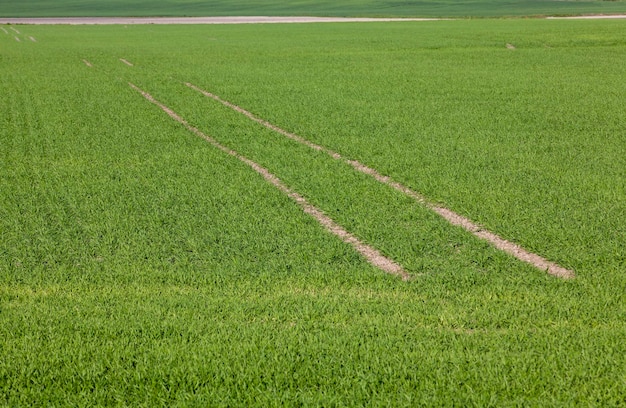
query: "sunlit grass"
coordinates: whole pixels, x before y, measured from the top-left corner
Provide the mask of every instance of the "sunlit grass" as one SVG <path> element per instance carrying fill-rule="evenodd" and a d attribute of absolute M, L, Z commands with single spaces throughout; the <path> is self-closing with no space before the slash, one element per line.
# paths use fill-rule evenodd
<path fill-rule="evenodd" d="M 368 405 L 618 405 L 626 394 L 624 308 L 624 141 L 623 22 L 480 21 L 406 24 L 215 27 L 20 27 L 39 42 L 19 42 L 1 32 L 0 142 L 0 404 L 11 405 Z M 509 257 L 447 223 L 416 202 L 333 159 L 288 140 L 184 86 L 189 80 L 280 126 L 365 163 L 535 251 L 576 270 L 577 279 L 563 282 Z M 407 283 L 378 271 L 248 167 L 191 134 L 127 85 L 137 83 L 201 130 L 267 168 L 350 231 L 402 264 L 415 278 Z"/>

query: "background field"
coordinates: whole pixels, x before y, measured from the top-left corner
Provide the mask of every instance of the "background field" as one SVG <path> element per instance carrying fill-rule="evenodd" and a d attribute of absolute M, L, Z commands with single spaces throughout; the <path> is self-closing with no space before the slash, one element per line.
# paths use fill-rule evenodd
<path fill-rule="evenodd" d="M 483 20 L 404 23 L 220 26 L 2 27 L 0 44 L 0 403 L 10 406 L 39 404 L 216 405 L 537 405 L 617 405 L 626 403 L 626 252 L 626 80 L 626 21 Z M 505 255 L 447 223 L 413 201 L 330 158 L 289 141 L 182 85 L 190 81 L 279 125 L 369 165 L 524 246 L 576 271 L 576 280 L 561 281 Z M 131 80 L 221 142 L 262 164 L 341 224 L 403 265 L 416 278 L 406 283 L 373 268 L 249 168 L 192 135 L 128 86 Z"/>
<path fill-rule="evenodd" d="M 145 1 L 141 0 L 110 0 L 106 1 L 88 0 L 22 0 L 18 1 L 0 0 L 0 17 L 98 16 L 230 16 L 234 15 L 249 16 L 267 15 L 276 16 L 324 16 L 413 17 L 464 17 L 553 15 L 626 13 L 626 3 L 622 0 L 594 0 L 588 1 L 566 0 L 482 0 L 478 1 L 458 0 L 429 1 L 347 0 L 324 0 L 285 1 L 277 0 L 246 0 L 234 1 L 212 0 L 205 1 L 195 0 L 182 1 L 178 0 Z"/>

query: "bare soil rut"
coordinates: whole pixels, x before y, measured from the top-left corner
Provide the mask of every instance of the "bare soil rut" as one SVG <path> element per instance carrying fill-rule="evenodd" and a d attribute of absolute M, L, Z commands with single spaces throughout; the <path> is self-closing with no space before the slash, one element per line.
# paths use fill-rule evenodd
<path fill-rule="evenodd" d="M 575 273 L 571 270 L 565 268 L 538 255 L 528 251 L 516 244 L 500 237 L 496 234 L 485 229 L 468 219 L 446 208 L 431 203 L 422 195 L 399 183 L 371 168 L 355 160 L 350 160 L 327 148 L 309 141 L 299 136 L 284 130 L 256 116 L 248 111 L 190 83 L 184 83 L 189 87 L 202 94 L 217 101 L 230 108 L 244 115 L 250 119 L 293 140 L 319 151 L 325 152 L 336 160 L 340 160 L 350 165 L 355 169 L 371 176 L 378 181 L 391 187 L 407 195 L 431 209 L 453 225 L 462 227 L 475 236 L 488 242 L 497 248 L 514 257 L 554 276 L 567 279 L 575 277 Z"/>
<path fill-rule="evenodd" d="M 302 196 L 285 185 L 281 180 L 259 164 L 222 145 L 214 139 L 190 124 L 174 111 L 157 100 L 148 93 L 142 90 L 133 84 L 129 82 L 130 87 L 137 91 L 146 99 L 155 105 L 159 107 L 173 119 L 181 124 L 191 132 L 205 140 L 218 149 L 238 159 L 249 166 L 259 174 L 267 181 L 286 194 L 302 208 L 304 212 L 310 215 L 318 221 L 327 230 L 338 237 L 344 242 L 349 244 L 366 259 L 369 263 L 387 273 L 401 277 L 404 281 L 410 279 L 410 275 L 399 265 L 389 258 L 385 257 L 376 249 L 362 242 L 356 237 L 339 225 L 322 211 L 311 204 Z"/>

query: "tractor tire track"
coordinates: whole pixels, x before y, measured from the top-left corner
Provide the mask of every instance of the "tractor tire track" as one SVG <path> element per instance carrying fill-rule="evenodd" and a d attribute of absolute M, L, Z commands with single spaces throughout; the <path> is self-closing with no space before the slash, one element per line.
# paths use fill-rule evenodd
<path fill-rule="evenodd" d="M 475 236 L 488 242 L 498 249 L 551 275 L 561 278 L 570 279 L 576 277 L 574 272 L 529 251 L 514 243 L 500 237 L 496 234 L 487 230 L 468 219 L 448 209 L 429 202 L 424 196 L 380 173 L 376 170 L 363 164 L 358 161 L 345 158 L 340 154 L 320 145 L 318 145 L 299 136 L 282 129 L 256 116 L 250 112 L 236 105 L 222 99 L 218 96 L 187 82 L 185 85 L 207 97 L 211 98 L 232 109 L 244 115 L 250 119 L 288 138 L 315 150 L 323 152 L 338 160 L 350 165 L 356 170 L 371 176 L 376 180 L 393 188 L 416 200 L 439 215 L 453 225 L 461 227 Z"/>
<path fill-rule="evenodd" d="M 304 212 L 316 219 L 325 229 L 338 237 L 344 242 L 349 244 L 367 260 L 370 264 L 387 273 L 398 276 L 404 280 L 410 279 L 410 275 L 398 264 L 383 255 L 376 249 L 362 242 L 356 237 L 342 227 L 316 207 L 311 204 L 302 196 L 285 185 L 280 179 L 263 167 L 235 151 L 221 144 L 192 125 L 171 109 L 157 100 L 151 95 L 129 82 L 130 87 L 141 94 L 147 100 L 160 108 L 173 119 L 181 124 L 188 130 L 206 141 L 223 152 L 236 158 L 249 166 L 259 174 L 267 181 L 286 194 L 302 208 Z"/>

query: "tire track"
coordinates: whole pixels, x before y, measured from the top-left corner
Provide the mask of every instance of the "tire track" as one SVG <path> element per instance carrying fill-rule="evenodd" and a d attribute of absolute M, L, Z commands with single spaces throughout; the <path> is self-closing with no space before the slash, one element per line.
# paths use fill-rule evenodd
<path fill-rule="evenodd" d="M 211 98 L 232 109 L 244 115 L 250 119 L 288 138 L 315 150 L 323 152 L 338 160 L 350 165 L 355 169 L 371 176 L 376 180 L 393 188 L 416 200 L 438 214 L 452 225 L 461 227 L 475 236 L 488 242 L 498 249 L 551 275 L 561 278 L 570 279 L 576 277 L 574 272 L 531 252 L 512 242 L 504 239 L 492 232 L 485 229 L 467 218 L 460 215 L 447 208 L 431 203 L 422 195 L 380 173 L 376 170 L 363 164 L 358 161 L 345 158 L 340 154 L 320 145 L 318 145 L 299 136 L 282 129 L 256 116 L 250 112 L 236 105 L 222 99 L 218 96 L 187 82 L 185 85 L 207 97 Z"/>
<path fill-rule="evenodd" d="M 221 144 L 192 125 L 171 109 L 155 99 L 148 93 L 129 82 L 130 87 L 141 94 L 147 100 L 160 108 L 173 119 L 181 124 L 188 130 L 206 141 L 223 152 L 238 159 L 249 166 L 259 174 L 267 181 L 286 194 L 302 208 L 304 212 L 316 219 L 325 229 L 338 237 L 344 242 L 349 244 L 367 260 L 370 264 L 387 273 L 398 276 L 404 280 L 409 280 L 410 276 L 401 266 L 383 255 L 376 249 L 362 242 L 356 237 L 339 225 L 319 209 L 311 204 L 302 196 L 285 185 L 280 179 L 258 164 L 235 151 Z"/>

